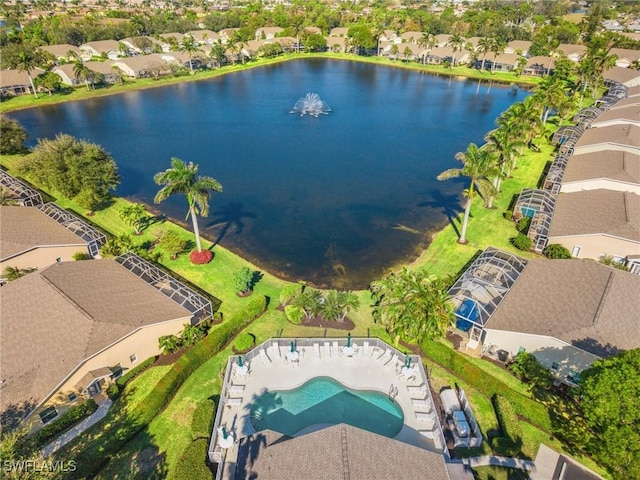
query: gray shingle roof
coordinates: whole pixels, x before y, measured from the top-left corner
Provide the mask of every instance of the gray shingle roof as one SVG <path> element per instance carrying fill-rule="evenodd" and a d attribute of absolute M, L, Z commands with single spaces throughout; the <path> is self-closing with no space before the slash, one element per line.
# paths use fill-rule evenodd
<path fill-rule="evenodd" d="M 640 127 L 633 125 L 615 125 L 606 127 L 587 129 L 576 143 L 575 148 L 606 143 L 623 145 L 635 147 L 640 147 Z"/>
<path fill-rule="evenodd" d="M 536 260 L 529 263 L 487 324 L 485 328 L 551 336 L 600 356 L 606 356 L 622 350 L 640 347 L 640 322 L 637 315 L 640 310 L 640 276 L 602 265 L 593 260 L 567 260 Z"/>
<path fill-rule="evenodd" d="M 561 193 L 557 198 L 550 229 L 549 237 L 591 234 L 606 234 L 634 241 L 640 241 L 640 196 L 632 193 L 600 189 L 568 193 Z"/>
<path fill-rule="evenodd" d="M 575 182 L 578 181 L 603 178 L 636 184 L 640 184 L 640 153 L 635 155 L 628 152 L 609 150 L 605 150 L 597 152 L 575 155 L 569 158 L 563 178 L 563 183 Z"/>
<path fill-rule="evenodd" d="M 8 206 L 0 206 L 0 259 L 3 260 L 38 246 L 65 245 L 86 245 L 86 242 L 63 226 L 52 219 L 36 207 Z"/>
<path fill-rule="evenodd" d="M 2 287 L 2 300 L 0 307 L 2 322 L 0 378 L 3 382 L 0 398 L 0 411 L 5 411 L 9 405 L 18 405 L 29 400 L 37 405 L 69 374 L 85 359 L 145 325 L 191 316 L 189 312 L 176 304 L 112 259 L 57 263 L 43 270 L 29 274 Z"/>
<path fill-rule="evenodd" d="M 592 123 L 593 126 L 597 126 L 601 122 L 617 120 L 628 120 L 638 122 L 640 122 L 640 105 L 636 104 L 613 110 L 606 111 L 597 117 Z"/>
<path fill-rule="evenodd" d="M 445 480 L 449 478 L 442 455 L 344 424 L 340 424 L 294 438 L 268 430 L 259 432 L 240 441 L 236 474 L 235 479 L 256 478 L 267 480 L 295 479 L 318 480 L 344 478 L 368 480 L 399 478 L 430 480 Z"/>

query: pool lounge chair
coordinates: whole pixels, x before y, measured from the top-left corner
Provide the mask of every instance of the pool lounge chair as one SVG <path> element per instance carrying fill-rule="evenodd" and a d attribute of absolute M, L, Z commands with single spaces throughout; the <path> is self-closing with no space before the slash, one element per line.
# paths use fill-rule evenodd
<path fill-rule="evenodd" d="M 377 358 L 382 361 L 383 365 L 387 363 L 390 359 L 392 355 L 392 354 L 391 350 L 387 349 Z"/>
<path fill-rule="evenodd" d="M 425 412 L 419 411 L 421 412 L 415 412 L 415 415 L 417 420 L 422 422 L 426 422 L 426 425 L 431 425 L 434 423 L 434 419 L 432 415 L 432 414 Z"/>
<path fill-rule="evenodd" d="M 340 352 L 339 346 L 337 341 L 333 341 L 332 344 L 332 355 L 338 356 Z"/>
<path fill-rule="evenodd" d="M 273 341 L 272 344 L 272 352 L 273 350 L 272 356 L 277 357 L 281 357 L 281 354 L 278 342 L 277 341 Z"/>
<path fill-rule="evenodd" d="M 393 368 L 393 367 L 397 366 L 399 359 L 397 354 L 393 354 L 393 355 L 390 360 L 389 360 L 385 363 L 384 364 L 385 367 L 389 367 Z"/>
<path fill-rule="evenodd" d="M 364 341 L 363 344 L 363 357 L 367 357 L 370 356 L 370 348 L 369 343 L 368 341 Z"/>
<path fill-rule="evenodd" d="M 320 358 L 320 350 L 319 345 L 318 343 L 314 343 L 313 346 L 314 357 L 316 358 Z"/>
<path fill-rule="evenodd" d="M 412 398 L 421 399 L 425 399 L 427 391 L 426 386 L 422 385 L 420 386 L 407 386 L 407 390 L 409 394 Z"/>
<path fill-rule="evenodd" d="M 271 363 L 271 361 L 267 355 L 264 349 L 261 349 L 260 352 L 260 357 L 264 365 L 270 365 Z"/>
<path fill-rule="evenodd" d="M 413 407 L 420 407 L 422 411 L 426 411 L 427 413 L 431 412 L 431 403 L 429 400 L 425 399 L 418 399 L 412 398 L 411 401 Z"/>
<path fill-rule="evenodd" d="M 228 389 L 228 394 L 229 396 L 241 394 L 243 393 L 245 389 L 245 385 L 230 385 Z"/>
<path fill-rule="evenodd" d="M 225 403 L 228 407 L 237 406 L 242 405 L 243 398 L 241 397 L 236 397 L 232 398 L 228 398 Z"/>
<path fill-rule="evenodd" d="M 325 358 L 330 358 L 331 356 L 330 342 L 326 341 L 328 342 L 324 342 L 324 354 Z"/>

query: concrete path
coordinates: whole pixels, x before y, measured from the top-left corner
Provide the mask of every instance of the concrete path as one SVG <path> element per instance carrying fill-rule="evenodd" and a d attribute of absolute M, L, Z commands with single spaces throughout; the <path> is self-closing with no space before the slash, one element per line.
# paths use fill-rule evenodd
<path fill-rule="evenodd" d="M 492 465 L 493 466 L 500 466 L 530 471 L 535 469 L 535 464 L 533 461 L 517 459 L 516 458 L 492 456 L 481 456 L 479 457 L 473 457 L 462 459 L 463 464 L 467 465 L 472 468 L 482 466 Z"/>
<path fill-rule="evenodd" d="M 104 418 L 112 404 L 112 400 L 106 399 L 93 414 L 88 417 L 44 447 L 42 451 L 43 456 L 46 457 L 57 451 L 97 422 Z"/>

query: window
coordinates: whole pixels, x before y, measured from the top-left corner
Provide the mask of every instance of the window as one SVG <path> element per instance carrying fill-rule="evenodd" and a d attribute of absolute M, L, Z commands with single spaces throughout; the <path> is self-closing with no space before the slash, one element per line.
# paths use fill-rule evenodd
<path fill-rule="evenodd" d="M 612 258 L 612 262 L 616 264 L 624 265 L 626 260 L 626 258 L 621 256 L 615 255 L 613 255 Z"/>
<path fill-rule="evenodd" d="M 132 364 L 137 362 L 137 356 L 136 354 L 132 354 L 130 357 L 130 361 Z"/>
<path fill-rule="evenodd" d="M 570 370 L 572 371 L 567 375 L 567 380 L 575 384 L 579 383 L 580 379 L 580 376 L 578 372 L 574 370 Z"/>
<path fill-rule="evenodd" d="M 112 374 L 111 373 L 111 377 L 114 381 L 115 380 L 119 378 L 123 375 L 123 370 L 122 366 L 119 364 L 111 368 Z"/>
<path fill-rule="evenodd" d="M 577 245 L 576 244 L 573 248 L 571 253 L 572 257 L 576 258 L 579 257 L 580 251 L 581 251 L 581 247 Z"/>
<path fill-rule="evenodd" d="M 557 362 L 553 362 L 551 366 L 551 370 L 554 370 L 552 371 L 557 372 L 559 370 L 560 364 Z"/>
<path fill-rule="evenodd" d="M 68 395 L 68 398 L 69 402 L 75 402 L 77 399 L 78 398 L 76 393 L 72 393 Z"/>
<path fill-rule="evenodd" d="M 55 418 L 58 414 L 56 409 L 55 406 L 50 406 L 39 413 L 39 415 L 44 425 L 50 421 Z"/>

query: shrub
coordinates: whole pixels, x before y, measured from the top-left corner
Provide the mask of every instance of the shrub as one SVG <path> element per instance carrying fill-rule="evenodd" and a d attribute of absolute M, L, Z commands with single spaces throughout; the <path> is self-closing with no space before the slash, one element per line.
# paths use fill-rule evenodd
<path fill-rule="evenodd" d="M 152 356 L 145 360 L 135 367 L 131 369 L 125 374 L 118 378 L 115 383 L 121 389 L 131 380 L 139 375 L 148 368 L 154 364 L 158 357 Z"/>
<path fill-rule="evenodd" d="M 94 399 L 90 399 L 79 405 L 73 407 L 64 414 L 54 421 L 46 425 L 27 440 L 35 449 L 43 446 L 56 436 L 95 412 L 98 407 Z"/>
<path fill-rule="evenodd" d="M 160 247 L 167 252 L 172 260 L 176 260 L 179 254 L 186 250 L 188 243 L 178 232 L 171 230 L 160 230 L 156 235 Z"/>
<path fill-rule="evenodd" d="M 0 154 L 17 154 L 24 153 L 26 149 L 24 144 L 28 137 L 27 133 L 23 126 L 16 120 L 8 118 L 4 114 L 0 116 Z"/>
<path fill-rule="evenodd" d="M 208 441 L 205 439 L 197 439 L 188 445 L 177 464 L 174 477 L 177 480 L 212 480 L 214 477 L 213 472 L 207 464 L 207 453 Z"/>
<path fill-rule="evenodd" d="M 211 261 L 213 257 L 213 253 L 209 250 L 202 250 L 200 253 L 196 250 L 190 253 L 190 260 L 192 264 L 206 264 Z"/>
<path fill-rule="evenodd" d="M 159 343 L 159 347 L 164 354 L 172 353 L 176 351 L 182 347 L 182 342 L 181 338 L 175 335 L 165 335 L 158 338 Z"/>
<path fill-rule="evenodd" d="M 247 333 L 243 333 L 237 337 L 233 345 L 233 346 L 237 352 L 245 352 L 249 350 L 254 346 L 255 342 L 255 337 L 251 334 Z"/>
<path fill-rule="evenodd" d="M 549 387 L 553 381 L 553 377 L 550 371 L 538 362 L 537 358 L 533 354 L 523 351 L 518 353 L 512 362 L 508 366 L 509 370 L 517 376 L 530 383 L 530 389 L 537 386 L 545 388 Z"/>
<path fill-rule="evenodd" d="M 75 252 L 72 256 L 73 260 L 77 261 L 88 260 L 91 258 L 89 254 L 85 252 Z"/>
<path fill-rule="evenodd" d="M 572 258 L 571 254 L 567 248 L 560 244 L 549 244 L 543 251 L 545 256 L 550 259 L 568 259 Z"/>
<path fill-rule="evenodd" d="M 615 260 L 613 256 L 605 255 L 599 259 L 599 262 L 603 264 L 620 270 L 627 271 L 627 267 L 625 266 L 624 261 Z"/>
<path fill-rule="evenodd" d="M 522 437 L 522 431 L 517 414 L 513 406 L 505 396 L 501 394 L 496 394 L 493 398 L 493 402 L 498 422 L 505 437 L 515 445 L 521 443 Z"/>
<path fill-rule="evenodd" d="M 304 310 L 300 306 L 296 305 L 286 305 L 284 311 L 286 317 L 291 323 L 296 324 L 300 324 L 304 315 Z"/>
<path fill-rule="evenodd" d="M 195 325 L 185 324 L 184 328 L 180 336 L 180 340 L 182 344 L 187 347 L 190 347 L 194 345 L 206 335 L 206 327 L 199 325 Z"/>
<path fill-rule="evenodd" d="M 518 231 L 519 232 L 525 234 L 528 232 L 531 222 L 532 219 L 529 217 L 524 217 L 517 221 L 516 227 Z"/>
<path fill-rule="evenodd" d="M 212 401 L 208 399 L 198 404 L 194 412 L 191 423 L 191 427 L 192 435 L 194 440 L 201 438 L 208 439 L 211 433 L 211 431 L 215 414 L 215 410 L 216 404 Z"/>
<path fill-rule="evenodd" d="M 520 232 L 517 236 L 512 238 L 511 242 L 517 249 L 525 251 L 531 249 L 533 241 L 526 235 Z"/>
<path fill-rule="evenodd" d="M 286 305 L 296 297 L 301 291 L 302 285 L 296 283 L 292 283 L 287 285 L 280 290 L 279 299 L 280 305 Z"/>
<path fill-rule="evenodd" d="M 252 289 L 253 277 L 253 272 L 247 267 L 243 267 L 233 275 L 233 283 L 235 291 L 240 293 L 249 291 Z"/>
<path fill-rule="evenodd" d="M 118 398 L 120 394 L 120 390 L 117 384 L 115 383 L 111 383 L 107 389 L 106 393 L 108 397 L 112 402 L 114 401 Z"/>

